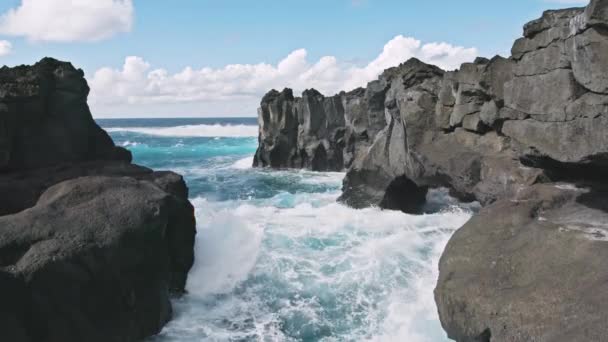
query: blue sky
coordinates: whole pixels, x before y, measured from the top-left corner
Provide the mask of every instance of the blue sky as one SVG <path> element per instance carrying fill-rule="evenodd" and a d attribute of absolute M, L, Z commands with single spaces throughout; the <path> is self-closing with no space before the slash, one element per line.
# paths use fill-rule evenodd
<path fill-rule="evenodd" d="M 507 1 L 455 0 L 310 0 L 306 1 L 166 0 L 1 0 L 0 12 L 5 14 L 0 21 L 0 56 L 0 63 L 10 65 L 33 63 L 46 55 L 67 60 L 84 69 L 92 88 L 91 105 L 95 116 L 189 116 L 254 115 L 259 97 L 270 87 L 291 86 L 299 90 L 313 85 L 327 93 L 364 84 L 383 69 L 413 56 L 428 60 L 445 68 L 453 68 L 476 55 L 491 57 L 495 54 L 508 55 L 513 40 L 520 36 L 524 22 L 539 17 L 544 9 L 585 5 L 586 1 L 568 0 L 513 0 Z"/>

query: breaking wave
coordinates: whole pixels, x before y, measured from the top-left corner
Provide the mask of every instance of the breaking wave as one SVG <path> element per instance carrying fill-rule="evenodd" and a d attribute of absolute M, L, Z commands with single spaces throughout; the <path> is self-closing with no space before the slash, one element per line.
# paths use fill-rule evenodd
<path fill-rule="evenodd" d="M 428 197 L 430 214 L 417 216 L 372 208 L 356 210 L 335 202 L 341 191 L 344 173 L 260 169 L 250 167 L 257 144 L 257 127 L 239 121 L 195 122 L 156 119 L 152 121 L 110 121 L 106 126 L 117 144 L 131 149 L 135 162 L 157 169 L 168 169 L 184 174 L 197 215 L 196 260 L 188 279 L 186 295 L 173 301 L 174 318 L 153 341 L 163 342 L 226 341 L 313 341 L 444 342 L 448 340 L 441 327 L 433 297 L 438 271 L 438 259 L 452 233 L 470 218 L 475 205 L 464 205 L 451 198 L 446 190 L 433 190 Z"/>
<path fill-rule="evenodd" d="M 256 137 L 258 134 L 258 127 L 250 125 L 224 125 L 218 124 L 208 125 L 202 124 L 200 125 L 189 125 L 170 127 L 110 127 L 105 129 L 109 132 L 129 132 L 164 137 Z"/>

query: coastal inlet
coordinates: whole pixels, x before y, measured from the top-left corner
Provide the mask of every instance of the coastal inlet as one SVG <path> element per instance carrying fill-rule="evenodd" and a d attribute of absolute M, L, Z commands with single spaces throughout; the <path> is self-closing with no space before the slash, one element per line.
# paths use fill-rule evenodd
<path fill-rule="evenodd" d="M 99 124 L 110 133 L 116 143 L 131 150 L 137 163 L 157 169 L 170 169 L 183 174 L 190 189 L 190 198 L 196 209 L 198 228 L 195 263 L 187 282 L 188 295 L 174 301 L 175 317 L 153 341 L 359 341 L 448 341 L 438 319 L 432 292 L 436 282 L 439 256 L 452 233 L 468 220 L 474 208 L 460 206 L 442 191 L 431 192 L 428 210 L 431 214 L 416 216 L 373 208 L 360 210 L 351 209 L 335 201 L 341 193 L 343 173 L 252 169 L 251 164 L 257 144 L 257 123 L 255 119 L 144 119 L 138 120 L 98 120 Z"/>

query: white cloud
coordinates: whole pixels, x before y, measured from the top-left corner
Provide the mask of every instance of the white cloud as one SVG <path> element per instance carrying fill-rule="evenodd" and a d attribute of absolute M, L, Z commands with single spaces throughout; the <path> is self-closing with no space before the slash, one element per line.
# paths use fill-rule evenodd
<path fill-rule="evenodd" d="M 89 80 L 92 91 L 90 101 L 95 113 L 105 115 L 120 113 L 128 115 L 156 105 L 194 103 L 203 107 L 213 104 L 213 115 L 232 114 L 253 114 L 261 96 L 272 88 L 281 89 L 288 86 L 298 93 L 307 88 L 315 88 L 328 95 L 362 86 L 374 79 L 385 69 L 399 64 L 414 57 L 446 69 L 454 69 L 464 62 L 472 61 L 479 52 L 474 48 L 465 48 L 444 43 L 424 43 L 411 37 L 397 36 L 388 42 L 378 57 L 364 66 L 356 66 L 338 61 L 336 57 L 326 56 L 313 63 L 308 60 L 306 49 L 295 50 L 276 65 L 264 64 L 235 64 L 216 69 L 209 68 L 195 69 L 189 66 L 177 73 L 171 75 L 166 69 L 153 69 L 150 64 L 140 57 L 127 57 L 121 69 L 104 68 L 97 70 Z M 239 113 L 234 113 L 235 107 L 238 111 L 238 104 L 242 104 Z M 230 105 L 222 107 L 222 103 Z M 226 108 L 232 108 L 227 113 Z"/>
<path fill-rule="evenodd" d="M 3 56 L 5 56 L 11 53 L 12 53 L 12 43 L 6 40 L 0 40 L 0 57 Z"/>
<path fill-rule="evenodd" d="M 11 9 L 0 17 L 0 34 L 25 37 L 30 40 L 37 41 L 53 41 L 60 42 L 83 41 L 96 41 L 110 37 L 117 33 L 130 31 L 133 23 L 134 10 L 132 0 L 21 0 L 21 4 L 16 8 Z"/>

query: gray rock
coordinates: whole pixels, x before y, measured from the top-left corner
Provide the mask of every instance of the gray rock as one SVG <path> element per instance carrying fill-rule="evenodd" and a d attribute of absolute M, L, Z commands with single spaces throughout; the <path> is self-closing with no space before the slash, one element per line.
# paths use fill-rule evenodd
<path fill-rule="evenodd" d="M 492 101 L 485 102 L 480 111 L 480 119 L 485 125 L 490 126 L 491 126 L 498 120 L 499 116 L 499 109 L 495 101 L 491 100 Z"/>
<path fill-rule="evenodd" d="M 584 15 L 586 25 L 591 26 L 605 26 L 608 22 L 608 2 L 605 0 L 591 0 L 590 4 L 586 7 Z"/>
<path fill-rule="evenodd" d="M 544 122 L 533 120 L 514 120 L 505 122 L 502 129 L 504 134 L 524 145 L 534 147 L 535 153 L 541 155 L 546 156 L 560 162 L 569 163 L 579 163 L 584 164 L 597 158 L 604 159 L 608 143 L 608 135 L 606 131 L 608 124 L 608 117 L 600 116 L 595 118 L 583 118 L 565 122 Z"/>
<path fill-rule="evenodd" d="M 607 64 L 602 57 L 607 40 L 603 34 L 605 6 L 603 1 L 592 1 L 589 7 L 544 12 L 542 17 L 527 24 L 524 29 L 524 37 L 514 43 L 512 58 L 477 59 L 472 63 L 464 63 L 459 70 L 447 73 L 414 59 L 384 72 L 377 81 L 370 82 L 367 88 L 340 94 L 342 106 L 325 106 L 340 109 L 321 110 L 323 97 L 315 93 L 318 104 L 313 106 L 308 99 L 302 111 L 304 118 L 315 118 L 313 127 L 305 119 L 299 130 L 297 148 L 304 155 L 294 158 L 297 162 L 284 162 L 290 153 L 278 153 L 276 164 L 283 166 L 338 170 L 344 168 L 354 175 L 345 178 L 343 201 L 356 206 L 379 205 L 388 186 L 395 179 L 405 177 L 421 187 L 447 186 L 464 199 L 477 199 L 487 204 L 509 194 L 519 187 L 529 185 L 531 180 L 548 180 L 545 173 L 556 173 L 544 168 L 557 163 L 607 164 L 608 149 L 605 124 L 608 96 L 603 94 Z M 321 123 L 329 119 L 339 127 L 342 110 L 344 117 L 343 140 L 338 144 Z M 261 144 L 260 149 L 278 148 L 292 151 L 293 135 L 278 132 L 272 136 L 280 136 L 278 144 Z M 499 166 L 514 173 L 507 181 L 495 181 L 496 173 L 483 170 L 495 170 Z M 555 163 L 531 164 L 530 159 L 549 158 Z M 342 168 L 336 157 L 341 147 L 343 151 Z M 470 135 L 459 128 L 475 133 Z M 314 168 L 309 159 L 315 159 Z"/>
<path fill-rule="evenodd" d="M 505 106 L 530 115 L 536 115 L 538 120 L 547 121 L 565 121 L 565 111 L 567 104 L 573 101 L 577 98 L 579 88 L 573 76 L 572 70 L 558 69 L 549 73 L 532 76 L 517 76 L 505 86 Z"/>
<path fill-rule="evenodd" d="M 569 52 L 571 53 L 572 67 L 575 79 L 581 85 L 592 92 L 608 94 L 608 63 L 606 63 L 606 57 L 608 54 L 608 30 L 603 26 L 599 27 L 592 27 L 568 40 Z"/>
<path fill-rule="evenodd" d="M 305 113 L 320 125 L 299 130 L 298 146 L 329 164 L 338 149 L 343 148 L 343 167 L 347 169 L 340 201 L 355 207 L 375 206 L 415 213 L 423 210 L 427 188 L 448 187 L 452 194 L 463 200 L 477 200 L 487 207 L 456 234 L 443 254 L 436 297 L 443 326 L 452 338 L 462 341 L 605 341 L 607 317 L 603 260 L 606 236 L 606 174 L 608 167 L 608 36 L 608 0 L 592 0 L 588 7 L 549 11 L 525 26 L 524 36 L 514 43 L 511 58 L 480 58 L 448 73 L 414 59 L 387 70 L 367 87 L 340 94 L 344 118 L 344 145 L 333 144 L 323 119 L 311 113 L 322 113 L 336 123 L 341 110 L 310 110 Z M 590 190 L 573 190 L 552 184 L 561 181 L 590 184 Z M 286 164 L 290 154 L 279 154 L 276 164 Z M 272 146 L 261 139 L 260 149 L 267 151 Z M 277 140 L 290 143 L 295 135 Z M 333 153 L 316 152 L 322 146 Z M 300 165 L 311 169 L 310 161 Z M 315 95 L 319 103 L 327 100 Z"/>
<path fill-rule="evenodd" d="M 607 271 L 603 262 L 608 256 L 608 230 L 605 224 L 608 220 L 607 191 L 580 189 L 568 184 L 547 184 L 530 187 L 512 199 L 501 200 L 485 208 L 454 234 L 446 248 L 440 262 L 440 275 L 435 295 L 442 323 L 450 338 L 459 341 L 552 341 L 604 341 L 608 333 L 608 328 L 605 323 L 608 318 L 608 294 L 606 286 Z"/>
<path fill-rule="evenodd" d="M 483 123 L 480 116 L 480 113 L 477 112 L 470 115 L 465 116 L 462 123 L 463 128 L 470 131 L 477 132 L 483 132 L 484 128 Z"/>
<path fill-rule="evenodd" d="M 577 20 L 583 13 L 585 9 L 579 8 L 572 9 L 568 9 L 553 11 L 547 11 L 543 13 L 542 17 L 527 24 L 524 29 L 524 37 L 516 40 L 511 51 L 514 59 L 519 60 L 524 54 L 545 48 L 556 41 L 563 41 L 577 32 L 573 28 L 573 20 Z"/>

